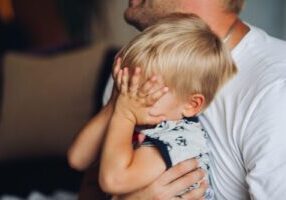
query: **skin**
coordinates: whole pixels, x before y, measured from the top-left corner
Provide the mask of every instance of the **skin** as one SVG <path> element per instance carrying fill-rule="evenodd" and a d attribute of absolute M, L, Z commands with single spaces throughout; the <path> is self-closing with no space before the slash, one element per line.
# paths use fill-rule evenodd
<path fill-rule="evenodd" d="M 137 29 L 142 30 L 155 23 L 162 17 L 174 12 L 191 13 L 196 14 L 202 18 L 219 37 L 224 38 L 230 27 L 237 18 L 238 20 L 238 15 L 234 13 L 225 10 L 221 0 L 150 0 L 130 0 L 129 5 L 124 14 L 125 20 L 130 24 L 136 27 Z M 155 181 L 148 186 L 135 192 L 119 196 L 118 199 L 132 200 L 135 199 L 142 199 L 146 200 L 151 199 L 162 199 L 166 200 L 171 199 L 176 199 L 174 196 L 180 191 L 195 183 L 200 182 L 205 175 L 197 169 L 196 160 L 189 160 L 179 164 L 160 175 Z M 240 20 L 236 24 L 233 32 L 230 38 L 226 43 L 231 50 L 233 48 L 239 43 L 249 30 L 249 28 Z M 97 126 L 104 127 L 100 130 L 105 130 L 108 122 L 98 123 L 101 120 L 96 120 L 96 118 L 101 118 L 104 114 L 106 119 L 110 119 L 111 114 L 100 112 L 101 117 L 96 116 L 91 124 L 90 124 L 79 134 L 79 138 L 84 133 L 89 133 L 86 135 L 92 135 L 91 130 L 95 130 Z M 208 185 L 201 184 L 199 188 L 194 190 L 183 196 L 184 199 L 196 200 L 197 199 L 203 199 L 203 195 Z M 82 145 L 78 143 L 75 149 L 82 149 Z M 93 199 L 97 197 L 91 195 L 84 200 Z M 96 133 L 100 135 L 105 135 L 104 131 Z M 81 162 L 77 162 L 74 166 L 80 166 Z M 72 158 L 74 154 L 70 154 L 70 158 Z M 108 105 L 113 108 L 112 103 Z M 94 153 L 90 152 L 94 157 Z"/>
<path fill-rule="evenodd" d="M 138 29 L 142 31 L 143 30 L 149 26 L 155 23 L 162 17 L 163 17 L 172 12 L 178 12 L 178 7 L 179 1 L 165 1 L 163 4 L 162 1 L 156 0 L 131 0 L 130 2 L 129 0 L 129 5 L 124 14 L 124 17 L 127 22 L 128 23 L 132 25 Z"/>
<path fill-rule="evenodd" d="M 114 111 L 110 120 L 107 131 L 107 135 L 104 143 L 102 156 L 100 164 L 100 168 L 99 179 L 101 188 L 108 193 L 115 194 L 124 194 L 136 191 L 151 183 L 159 177 L 166 169 L 165 163 L 156 148 L 152 147 L 141 147 L 134 149 L 132 145 L 132 138 L 134 131 L 136 125 L 155 125 L 164 120 L 181 120 L 184 112 L 189 114 L 185 117 L 190 117 L 196 114 L 203 106 L 203 101 L 197 98 L 189 100 L 181 100 L 174 92 L 163 86 L 161 88 L 155 76 L 147 80 L 141 80 L 140 68 L 136 68 L 134 74 L 128 73 L 128 68 L 119 71 L 115 78 L 119 90 L 119 94 L 116 100 Z M 151 112 L 155 107 L 156 111 Z M 154 91 L 154 87 L 159 89 Z M 194 94 L 189 96 L 199 96 Z M 157 104 L 159 102 L 162 104 Z"/>
<path fill-rule="evenodd" d="M 160 155 L 155 148 L 139 148 L 134 150 L 132 146 L 132 136 L 136 124 L 148 124 L 153 125 L 158 123 L 163 120 L 163 116 L 150 116 L 149 111 L 153 104 L 168 91 L 164 87 L 150 94 L 150 90 L 156 83 L 152 80 L 147 81 L 143 86 L 139 86 L 139 71 L 135 69 L 135 74 L 129 79 L 129 74 L 126 67 L 124 71 L 120 70 L 116 78 L 119 88 L 119 94 L 115 104 L 115 108 L 108 126 L 107 135 L 104 143 L 99 177 L 101 188 L 105 191 L 112 194 L 124 194 L 141 188 L 149 183 L 165 170 L 164 162 L 160 159 Z M 154 165 L 158 166 L 152 170 L 145 170 L 148 169 L 152 169 L 153 164 Z M 145 176 L 138 176 L 139 173 L 143 173 Z M 130 79 L 131 81 L 130 87 L 128 85 Z M 136 179 L 136 184 L 132 181 Z"/>

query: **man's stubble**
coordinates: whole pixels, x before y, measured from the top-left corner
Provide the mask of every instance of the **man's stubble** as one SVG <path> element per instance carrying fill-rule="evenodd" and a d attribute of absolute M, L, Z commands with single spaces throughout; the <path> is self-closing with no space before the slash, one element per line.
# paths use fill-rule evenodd
<path fill-rule="evenodd" d="M 130 7 L 125 10 L 124 17 L 127 23 L 133 26 L 139 30 L 141 31 L 150 26 L 156 23 L 159 19 L 168 15 L 172 13 L 177 12 L 180 0 L 142 0 L 140 4 L 134 7 Z"/>

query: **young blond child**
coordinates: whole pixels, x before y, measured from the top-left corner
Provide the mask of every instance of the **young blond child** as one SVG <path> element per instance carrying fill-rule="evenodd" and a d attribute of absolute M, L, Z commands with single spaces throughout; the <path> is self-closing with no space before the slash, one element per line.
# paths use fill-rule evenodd
<path fill-rule="evenodd" d="M 108 126 L 101 157 L 99 180 L 101 188 L 106 192 L 114 195 L 123 194 L 135 191 L 148 185 L 167 169 L 184 160 L 192 158 L 198 158 L 200 165 L 207 173 L 206 182 L 210 183 L 209 167 L 209 158 L 207 144 L 207 135 L 196 116 L 200 114 L 211 102 L 219 89 L 228 80 L 235 75 L 237 70 L 230 54 L 222 42 L 201 19 L 194 15 L 178 14 L 173 14 L 147 29 L 132 40 L 121 52 L 121 62 L 115 66 L 115 80 L 118 90 L 118 94 L 111 119 Z M 146 136 L 143 143 L 134 148 L 133 138 L 136 131 Z M 214 199 L 214 195 L 210 186 L 205 195 L 205 199 Z M 198 185 L 194 185 L 179 193 L 177 197 L 181 197 L 187 192 Z"/>

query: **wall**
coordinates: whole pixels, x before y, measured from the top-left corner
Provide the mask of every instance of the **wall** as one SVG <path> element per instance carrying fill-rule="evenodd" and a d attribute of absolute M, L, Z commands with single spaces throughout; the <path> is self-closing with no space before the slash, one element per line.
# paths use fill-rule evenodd
<path fill-rule="evenodd" d="M 99 27 L 105 27 L 105 28 L 101 34 L 103 38 L 107 38 L 110 42 L 114 44 L 114 45 L 121 46 L 125 44 L 139 32 L 134 28 L 126 23 L 124 20 L 123 14 L 125 9 L 128 5 L 128 0 L 108 0 L 103 7 L 105 10 L 105 17 L 106 23 L 100 25 L 100 24 L 96 23 L 93 27 L 93 31 L 94 33 L 98 33 L 99 32 Z M 98 34 L 94 35 L 98 37 Z M 95 40 L 97 39 L 96 37 Z"/>
<path fill-rule="evenodd" d="M 242 19 L 243 19 L 248 22 L 266 30 L 269 34 L 283 39 L 286 39 L 286 1 L 284 0 L 246 0 L 246 4 L 244 9 L 242 13 L 241 14 Z"/>

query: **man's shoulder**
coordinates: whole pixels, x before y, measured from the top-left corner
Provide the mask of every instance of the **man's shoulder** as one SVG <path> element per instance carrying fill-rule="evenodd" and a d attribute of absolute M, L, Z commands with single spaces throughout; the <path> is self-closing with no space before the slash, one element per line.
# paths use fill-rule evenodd
<path fill-rule="evenodd" d="M 268 34 L 264 31 L 256 27 L 250 25 L 250 31 L 241 42 L 234 51 L 233 54 L 235 60 L 238 66 L 240 72 L 239 77 L 243 78 L 245 84 L 249 84 L 250 87 L 254 87 L 260 90 L 259 86 L 264 87 L 278 81 L 286 80 L 286 58 L 285 54 L 286 50 L 286 42 L 282 40 L 273 37 Z"/>
<path fill-rule="evenodd" d="M 286 41 L 283 40 L 272 36 L 270 35 L 265 31 L 257 27 L 250 25 L 249 24 L 250 30 L 249 32 L 244 39 L 246 40 L 241 43 L 245 42 L 244 48 L 245 48 L 243 52 L 253 55 L 256 55 L 252 58 L 254 59 L 263 58 L 264 61 L 278 61 L 285 62 L 286 64 L 286 58 L 285 54 L 286 50 Z"/>

